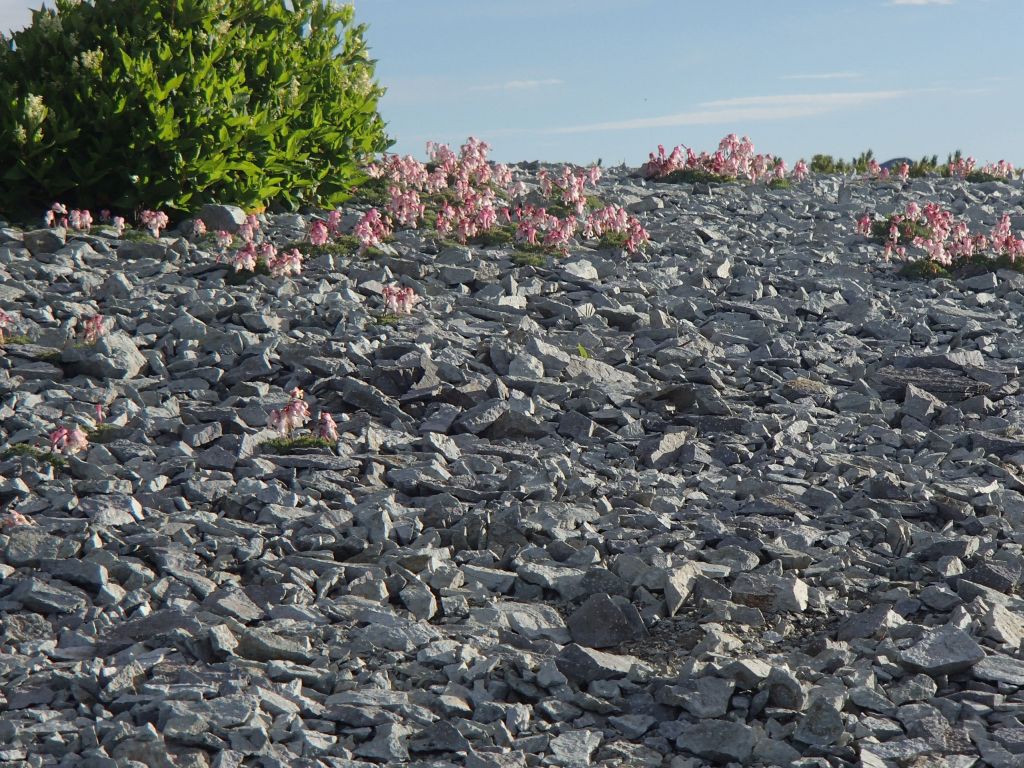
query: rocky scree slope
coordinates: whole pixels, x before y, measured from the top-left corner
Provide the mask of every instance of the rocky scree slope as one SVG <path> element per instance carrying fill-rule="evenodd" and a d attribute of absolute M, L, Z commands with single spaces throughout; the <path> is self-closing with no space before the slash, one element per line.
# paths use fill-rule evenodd
<path fill-rule="evenodd" d="M 87 452 L 60 466 L 16 453 L 0 461 L 0 503 L 32 521 L 0 531 L 0 763 L 15 766 L 462 766 L 484 768 L 527 766 L 1015 766 L 1024 761 L 1023 446 L 1019 383 L 1024 276 L 1008 270 L 962 280 L 904 281 L 854 229 L 857 214 L 901 210 L 910 200 L 940 202 L 981 227 L 1007 211 L 1023 227 L 1020 184 L 965 185 L 940 179 L 869 187 L 822 176 L 791 188 L 644 184 L 620 169 L 606 174 L 599 195 L 640 215 L 655 244 L 644 256 L 580 249 L 543 267 L 515 266 L 507 248 L 440 248 L 426 233 L 400 232 L 387 257 L 310 259 L 300 278 L 226 284 L 226 267 L 181 237 L 143 244 L 53 231 L 0 230 L 0 305 L 34 343 L 0 347 L 0 447 L 36 443 L 58 423 L 90 425 L 96 403 L 110 414 Z M 313 412 L 328 410 L 344 432 L 336 449 L 277 455 L 265 450 L 267 413 L 302 387 Z M 413 315 L 394 325 L 378 325 L 381 287 L 397 279 L 424 297 Z M 116 319 L 116 329 L 91 349 L 72 346 L 73 319 L 98 312 Z M 268 216 L 265 227 L 282 243 L 302 237 L 307 217 Z M 214 205 L 202 213 L 210 229 L 240 224 L 240 211 Z"/>

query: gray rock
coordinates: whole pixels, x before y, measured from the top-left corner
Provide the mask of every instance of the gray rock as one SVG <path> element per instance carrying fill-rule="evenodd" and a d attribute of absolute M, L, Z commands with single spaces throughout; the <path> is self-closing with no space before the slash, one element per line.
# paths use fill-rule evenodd
<path fill-rule="evenodd" d="M 742 723 L 719 720 L 705 720 L 698 724 L 683 726 L 675 742 L 677 748 L 719 764 L 732 762 L 746 763 L 751 757 L 756 740 L 755 734 L 752 728 Z"/>
<path fill-rule="evenodd" d="M 239 206 L 209 203 L 203 205 L 197 217 L 202 220 L 206 226 L 208 231 L 214 232 L 219 230 L 223 230 L 232 233 L 236 233 L 238 229 L 246 220 L 246 213 Z"/>
<path fill-rule="evenodd" d="M 973 638 L 962 630 L 947 625 L 927 632 L 924 637 L 914 645 L 900 653 L 899 658 L 900 663 L 914 671 L 921 671 L 931 675 L 951 674 L 969 669 L 985 657 L 985 653 Z"/>
<path fill-rule="evenodd" d="M 799 723 L 794 733 L 796 739 L 806 744 L 822 747 L 832 745 L 839 741 L 845 730 L 842 716 L 835 706 L 823 698 L 816 698 L 810 704 Z"/>
<path fill-rule="evenodd" d="M 642 620 L 634 607 L 627 602 L 624 606 L 620 606 L 606 593 L 592 595 L 569 617 L 567 625 L 574 642 L 592 648 L 604 648 L 613 647 L 630 640 L 639 639 L 648 634 Z"/>
<path fill-rule="evenodd" d="M 570 680 L 578 684 L 583 684 L 598 680 L 616 679 L 625 676 L 635 664 L 639 664 L 639 660 L 631 656 L 611 654 L 588 648 L 573 643 L 566 646 L 556 657 L 557 669 Z"/>

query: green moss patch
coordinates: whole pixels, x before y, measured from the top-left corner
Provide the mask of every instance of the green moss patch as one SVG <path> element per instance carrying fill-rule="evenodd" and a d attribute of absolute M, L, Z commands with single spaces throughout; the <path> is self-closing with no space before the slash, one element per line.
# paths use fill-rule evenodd
<path fill-rule="evenodd" d="M 310 435 L 304 435 L 296 437 L 288 437 L 274 438 L 261 443 L 261 448 L 265 451 L 279 455 L 286 455 L 298 451 L 314 449 L 323 449 L 330 450 L 334 448 L 335 444 L 321 437 Z"/>
<path fill-rule="evenodd" d="M 21 443 L 10 446 L 4 450 L 3 458 L 24 457 L 29 457 L 35 459 L 36 461 L 49 463 L 56 468 L 63 468 L 67 466 L 67 462 L 65 458 L 53 452 L 36 447 L 26 443 Z"/>

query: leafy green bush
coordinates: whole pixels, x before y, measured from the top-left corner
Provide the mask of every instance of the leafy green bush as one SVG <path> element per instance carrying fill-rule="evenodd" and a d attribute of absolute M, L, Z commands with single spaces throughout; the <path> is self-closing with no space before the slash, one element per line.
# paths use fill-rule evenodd
<path fill-rule="evenodd" d="M 74 206 L 136 211 L 142 208 L 187 211 L 211 201 L 233 202 L 249 208 L 270 204 L 293 209 L 303 204 L 331 206 L 348 199 L 352 185 L 366 180 L 359 169 L 368 157 L 391 146 L 376 106 L 382 90 L 373 80 L 374 63 L 367 55 L 362 25 L 354 25 L 352 5 L 339 7 L 316 0 L 290 0 L 293 11 L 272 0 L 56 0 L 56 8 L 33 11 L 33 25 L 0 40 L 0 208 L 8 213 L 37 215 L 56 199 Z"/>

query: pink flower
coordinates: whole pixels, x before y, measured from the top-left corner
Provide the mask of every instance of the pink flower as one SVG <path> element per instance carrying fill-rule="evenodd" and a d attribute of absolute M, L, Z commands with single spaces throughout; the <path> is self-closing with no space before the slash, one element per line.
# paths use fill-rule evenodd
<path fill-rule="evenodd" d="M 106 334 L 105 318 L 100 313 L 87 318 L 84 322 L 84 331 L 85 341 L 88 345 L 97 343 L 100 337 Z"/>
<path fill-rule="evenodd" d="M 97 425 L 104 423 L 105 417 L 103 405 L 99 403 L 96 403 L 94 409 L 96 414 L 95 419 Z"/>
<path fill-rule="evenodd" d="M 866 236 L 870 236 L 872 232 L 872 217 L 866 213 L 857 220 L 857 233 Z"/>
<path fill-rule="evenodd" d="M 193 221 L 193 236 L 198 238 L 206 234 L 207 230 L 206 226 L 203 220 L 198 218 Z"/>
<path fill-rule="evenodd" d="M 88 210 L 81 211 L 76 209 L 71 211 L 69 215 L 70 226 L 74 229 L 81 231 L 86 231 L 92 226 L 93 220 L 91 215 Z"/>
<path fill-rule="evenodd" d="M 384 286 L 382 292 L 385 302 L 385 311 L 391 314 L 410 314 L 413 306 L 418 299 L 414 290 L 410 287 L 400 287 L 393 284 Z"/>
<path fill-rule="evenodd" d="M 66 446 L 70 432 L 66 427 L 61 426 L 49 434 L 49 438 L 51 451 L 63 451 Z"/>
<path fill-rule="evenodd" d="M 298 249 L 294 248 L 292 250 L 276 254 L 267 260 L 267 264 L 272 274 L 276 277 L 282 277 L 301 274 L 302 264 L 302 254 Z"/>
<path fill-rule="evenodd" d="M 111 211 L 108 209 L 101 209 L 100 214 L 100 222 L 109 222 L 111 219 Z"/>
<path fill-rule="evenodd" d="M 798 182 L 804 181 L 808 175 L 808 167 L 803 159 L 800 159 L 795 165 L 793 169 L 793 177 Z"/>
<path fill-rule="evenodd" d="M 328 228 L 323 221 L 317 220 L 311 225 L 309 236 L 310 243 L 315 246 L 322 246 L 328 242 L 329 234 Z"/>
<path fill-rule="evenodd" d="M 304 394 L 302 390 L 296 387 L 290 393 L 290 400 L 283 410 L 273 409 L 268 416 L 268 425 L 275 429 L 284 437 L 288 437 L 294 429 L 302 427 L 309 419 L 309 409 L 303 398 Z"/>
<path fill-rule="evenodd" d="M 67 219 L 68 209 L 62 204 L 55 201 L 44 216 L 44 223 L 46 227 L 52 227 L 56 225 L 63 227 L 67 227 Z"/>
<path fill-rule="evenodd" d="M 68 454 L 72 454 L 81 451 L 87 450 L 89 445 L 86 433 L 77 426 L 68 433 L 65 449 Z"/>
<path fill-rule="evenodd" d="M 119 238 L 126 226 L 125 218 L 118 216 L 112 218 L 111 222 L 117 233 L 117 235 Z"/>
<path fill-rule="evenodd" d="M 360 251 L 361 255 L 368 248 L 382 245 L 382 239 L 391 235 L 391 220 L 382 217 L 380 213 L 376 208 L 372 208 L 363 216 L 354 229 L 354 233 L 361 243 Z"/>
<path fill-rule="evenodd" d="M 7 326 L 12 322 L 12 318 L 4 311 L 0 309 L 0 343 L 4 342 L 4 331 Z"/>
<path fill-rule="evenodd" d="M 326 412 L 321 412 L 318 427 L 318 436 L 323 439 L 332 442 L 337 442 L 339 438 L 336 422 L 330 414 Z"/>
<path fill-rule="evenodd" d="M 219 248 L 224 249 L 232 245 L 234 237 L 231 233 L 224 230 L 220 230 L 215 233 L 216 244 Z"/>
<path fill-rule="evenodd" d="M 897 174 L 901 181 L 907 181 L 909 177 L 910 166 L 907 162 L 903 162 L 900 166 Z"/>
<path fill-rule="evenodd" d="M 257 256 L 255 244 L 251 241 L 247 241 L 242 248 L 238 249 L 233 258 L 233 264 L 236 272 L 244 270 L 255 271 L 257 264 Z"/>
<path fill-rule="evenodd" d="M 5 528 L 23 525 L 34 525 L 34 523 L 31 519 L 27 518 L 21 513 L 16 510 L 10 510 L 0 521 L 0 529 Z"/>
<path fill-rule="evenodd" d="M 160 230 L 166 227 L 169 222 L 168 216 L 163 211 L 158 211 L 143 210 L 140 215 L 140 222 L 143 227 L 149 230 L 154 238 L 160 237 Z"/>
<path fill-rule="evenodd" d="M 336 209 L 329 212 L 326 225 L 328 230 L 332 234 L 337 234 L 340 230 L 341 226 L 342 212 Z"/>

